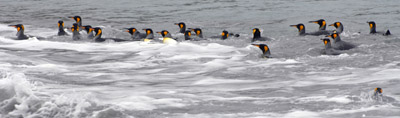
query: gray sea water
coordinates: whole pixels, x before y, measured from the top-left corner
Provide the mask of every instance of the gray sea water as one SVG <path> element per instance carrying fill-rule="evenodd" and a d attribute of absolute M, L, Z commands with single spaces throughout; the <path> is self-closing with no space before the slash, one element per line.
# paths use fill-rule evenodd
<path fill-rule="evenodd" d="M 365 118 L 400 118 L 400 40 L 399 36 L 400 32 L 400 1 L 395 0 L 229 0 L 115 0 L 0 0 L 0 118 Z M 121 43 L 113 42 L 95 43 L 89 40 L 79 41 L 72 41 L 71 36 L 57 37 L 57 20 L 64 20 L 66 27 L 70 27 L 74 21 L 66 17 L 80 15 L 84 25 L 103 27 L 103 37 L 113 37 L 129 39 L 129 34 L 122 29 L 128 27 L 151 28 L 155 31 L 168 30 L 176 37 L 182 37 L 174 23 L 185 22 L 187 27 L 202 28 L 205 37 L 220 35 L 222 30 L 239 33 L 241 37 L 225 40 L 210 39 L 207 41 L 194 42 L 187 41 L 172 45 L 158 43 L 128 42 Z M 307 32 L 318 30 L 318 25 L 307 21 L 325 19 L 328 25 L 340 20 L 344 26 L 344 31 L 341 35 L 342 39 L 358 46 L 352 50 L 342 51 L 336 56 L 322 55 L 318 52 L 325 47 L 319 39 L 325 36 L 298 36 L 297 29 L 288 26 L 304 22 Z M 272 38 L 272 41 L 260 42 L 269 45 L 273 59 L 260 58 L 262 52 L 250 43 L 253 28 L 260 28 L 263 36 Z M 26 34 L 43 37 L 47 39 L 14 40 L 16 29 L 7 25 L 24 24 Z M 378 30 L 390 30 L 393 36 L 370 35 L 367 21 L 376 21 Z M 383 97 L 377 100 L 371 98 L 375 87 L 383 88 Z M 333 26 L 326 29 L 333 30 Z"/>

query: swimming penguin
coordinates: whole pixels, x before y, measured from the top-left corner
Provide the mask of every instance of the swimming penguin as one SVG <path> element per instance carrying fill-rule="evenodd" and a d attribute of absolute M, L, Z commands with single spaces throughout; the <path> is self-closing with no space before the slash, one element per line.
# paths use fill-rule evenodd
<path fill-rule="evenodd" d="M 71 18 L 75 20 L 79 27 L 82 27 L 82 20 L 80 16 L 70 16 L 67 18 Z"/>
<path fill-rule="evenodd" d="M 382 96 L 382 92 L 383 92 L 381 88 L 377 87 L 379 88 L 375 88 L 374 91 L 374 95 L 375 97 Z"/>
<path fill-rule="evenodd" d="M 342 33 L 344 28 L 342 23 L 340 22 L 336 22 L 334 23 L 329 25 L 329 26 L 333 26 L 337 29 L 335 31 L 339 34 L 341 34 Z"/>
<path fill-rule="evenodd" d="M 17 32 L 16 37 L 17 35 L 17 40 L 23 40 L 28 39 L 31 37 L 24 34 L 24 26 L 22 24 L 18 24 L 16 25 L 10 25 L 8 26 L 17 28 Z"/>
<path fill-rule="evenodd" d="M 74 40 L 80 40 L 81 38 L 81 37 L 79 32 L 80 28 L 77 23 L 74 23 L 72 27 L 71 26 L 72 35 L 73 33 L 72 38 Z"/>
<path fill-rule="evenodd" d="M 193 38 L 191 36 L 191 31 L 190 30 L 186 30 L 184 34 L 185 40 L 192 40 Z"/>
<path fill-rule="evenodd" d="M 254 28 L 253 31 L 253 35 L 252 42 L 259 41 L 268 41 L 272 39 L 265 37 L 261 37 L 261 33 L 259 29 L 258 28 Z"/>
<path fill-rule="evenodd" d="M 112 40 L 116 42 L 129 41 L 129 40 L 120 39 L 114 38 L 104 38 L 100 37 L 102 36 L 102 29 L 98 27 L 94 28 L 90 28 L 95 32 L 95 37 L 94 38 L 95 42 L 103 42 L 107 40 Z"/>
<path fill-rule="evenodd" d="M 299 35 L 302 36 L 307 35 L 311 35 L 315 36 L 324 35 L 322 33 L 316 32 L 306 33 L 305 27 L 304 24 L 300 23 L 301 24 L 294 25 L 290 25 L 290 27 L 296 27 L 299 31 Z"/>
<path fill-rule="evenodd" d="M 163 39 L 163 43 L 166 44 L 175 44 L 178 42 L 176 40 L 172 38 L 171 34 L 166 30 L 164 30 L 160 32 L 156 32 L 162 35 Z"/>
<path fill-rule="evenodd" d="M 186 29 L 186 27 L 185 23 L 181 22 L 179 23 L 175 23 L 175 25 L 178 25 L 180 29 L 179 33 L 180 32 L 181 33 L 185 33 Z"/>
<path fill-rule="evenodd" d="M 154 37 L 153 30 L 149 28 L 145 29 L 142 29 L 146 32 L 146 36 L 143 41 L 146 42 L 148 42 L 153 41 Z"/>
<path fill-rule="evenodd" d="M 139 30 L 138 32 L 136 28 L 132 27 L 133 28 L 125 28 L 128 29 L 124 32 L 129 32 L 127 33 L 131 34 L 131 39 L 134 41 L 140 41 L 142 39 L 146 38 L 146 34 L 140 33 Z"/>
<path fill-rule="evenodd" d="M 326 55 L 339 55 L 340 53 L 335 51 L 332 47 L 331 44 L 330 39 L 329 38 L 325 38 L 320 40 L 324 41 L 323 42 L 325 46 L 325 48 L 321 50 L 321 54 Z"/>
<path fill-rule="evenodd" d="M 86 25 L 81 27 L 87 32 L 87 38 L 89 39 L 93 39 L 94 37 L 93 31 L 91 26 L 90 25 Z"/>
<path fill-rule="evenodd" d="M 313 33 L 316 35 L 326 35 L 330 34 L 331 31 L 327 31 L 326 28 L 326 21 L 323 19 L 318 19 L 320 20 L 313 21 L 309 21 L 309 23 L 315 23 L 320 25 L 318 26 L 320 26 L 318 31 Z"/>
<path fill-rule="evenodd" d="M 271 56 L 270 50 L 268 46 L 265 44 L 251 44 L 253 45 L 260 48 L 263 53 L 262 57 L 265 58 L 270 58 Z"/>
<path fill-rule="evenodd" d="M 64 23 L 61 19 L 59 22 L 58 20 L 58 25 L 59 29 L 58 32 L 58 36 L 61 36 L 68 35 L 64 30 Z"/>
<path fill-rule="evenodd" d="M 386 36 L 389 35 L 391 35 L 390 31 L 388 29 L 385 33 L 383 32 L 377 32 L 376 29 L 376 25 L 374 21 L 368 21 L 367 23 L 369 24 L 370 28 L 370 34 L 382 34 Z"/>
<path fill-rule="evenodd" d="M 327 37 L 331 37 L 334 41 L 334 43 L 333 48 L 337 50 L 348 50 L 353 48 L 356 47 L 356 46 L 352 44 L 341 40 L 341 39 L 338 33 L 336 32 L 332 33 L 332 34 L 327 36 Z"/>
<path fill-rule="evenodd" d="M 223 30 L 220 36 L 214 36 L 210 38 L 218 38 L 224 40 L 228 38 L 230 36 L 239 37 L 240 35 L 239 34 L 229 33 L 227 32 L 229 31 Z"/>
<path fill-rule="evenodd" d="M 202 30 L 199 28 L 188 28 L 189 30 L 194 31 L 197 37 L 192 37 L 194 41 L 206 40 L 203 38 Z"/>

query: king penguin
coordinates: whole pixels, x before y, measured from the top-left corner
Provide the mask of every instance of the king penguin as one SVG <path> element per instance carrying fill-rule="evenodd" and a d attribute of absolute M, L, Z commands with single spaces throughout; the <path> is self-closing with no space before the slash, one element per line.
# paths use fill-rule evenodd
<path fill-rule="evenodd" d="M 93 39 L 94 37 L 93 31 L 91 26 L 90 25 L 86 25 L 81 27 L 87 32 L 87 38 L 89 39 Z"/>
<path fill-rule="evenodd" d="M 95 34 L 94 38 L 95 42 L 103 42 L 107 40 L 114 40 L 112 41 L 117 42 L 130 41 L 128 40 L 113 38 L 104 38 L 100 37 L 102 36 L 102 29 L 98 27 L 94 28 L 90 28 L 95 32 Z"/>
<path fill-rule="evenodd" d="M 146 32 L 146 36 L 143 41 L 146 42 L 148 42 L 153 41 L 154 37 L 153 30 L 149 28 L 145 29 L 142 29 Z"/>
<path fill-rule="evenodd" d="M 162 35 L 163 39 L 163 43 L 166 44 L 177 44 L 177 41 L 176 40 L 172 38 L 171 34 L 166 30 L 164 30 L 160 32 L 156 32 Z"/>
<path fill-rule="evenodd" d="M 77 23 L 74 23 L 72 27 L 71 26 L 72 35 L 72 39 L 75 40 L 80 40 L 81 38 L 80 33 L 79 32 L 80 28 Z"/>
<path fill-rule="evenodd" d="M 318 19 L 320 20 L 313 21 L 309 21 L 309 23 L 315 23 L 319 25 L 320 26 L 318 31 L 316 32 L 314 32 L 316 36 L 317 35 L 329 35 L 331 31 L 327 31 L 326 28 L 326 21 L 323 19 Z"/>
<path fill-rule="evenodd" d="M 334 43 L 333 48 L 337 50 L 348 50 L 353 48 L 356 47 L 356 46 L 352 44 L 341 40 L 341 39 L 338 33 L 336 32 L 332 33 L 332 34 L 327 36 L 327 37 L 331 37 L 334 41 Z"/>
<path fill-rule="evenodd" d="M 271 56 L 270 50 L 268 46 L 265 44 L 251 44 L 253 45 L 260 48 L 263 53 L 262 58 L 270 58 Z"/>
<path fill-rule="evenodd" d="M 325 38 L 320 40 L 324 41 L 323 42 L 325 47 L 323 47 L 325 48 L 321 50 L 321 54 L 326 55 L 339 55 L 340 53 L 333 49 L 331 45 L 330 39 L 329 38 Z"/>
<path fill-rule="evenodd" d="M 178 25 L 180 29 L 179 32 L 181 33 L 185 33 L 186 29 L 186 26 L 184 22 L 179 22 L 181 23 L 175 23 L 175 25 Z"/>
<path fill-rule="evenodd" d="M 126 31 L 124 32 L 129 32 L 127 33 L 131 34 L 131 39 L 134 41 L 140 41 L 142 39 L 146 38 L 146 34 L 140 33 L 139 30 L 138 32 L 136 28 L 132 27 L 133 28 L 126 28 Z"/>
<path fill-rule="evenodd" d="M 194 32 L 195 32 L 195 33 L 197 37 L 192 37 L 194 42 L 195 41 L 205 40 L 203 37 L 202 30 L 199 28 L 187 28 L 190 30 Z"/>
<path fill-rule="evenodd" d="M 185 40 L 193 40 L 193 38 L 191 36 L 191 31 L 190 30 L 186 30 L 184 34 Z"/>
<path fill-rule="evenodd" d="M 370 34 L 381 34 L 386 36 L 391 35 L 390 31 L 388 30 L 385 32 L 377 32 L 376 29 L 376 25 L 374 21 L 368 21 L 367 23 L 369 24 L 370 28 Z"/>
<path fill-rule="evenodd" d="M 340 22 L 336 22 L 334 23 L 329 25 L 329 26 L 333 26 L 337 29 L 335 31 L 339 34 L 341 34 L 342 33 L 344 28 L 342 23 Z"/>
<path fill-rule="evenodd" d="M 265 37 L 261 37 L 261 32 L 258 28 L 254 28 L 253 31 L 253 35 L 252 42 L 259 41 L 268 41 L 272 39 Z"/>
<path fill-rule="evenodd" d="M 16 24 L 18 25 L 10 25 L 8 26 L 17 28 L 17 32 L 16 37 L 17 35 L 17 40 L 25 40 L 30 38 L 30 37 L 24 34 L 24 25 L 20 24 Z"/>
<path fill-rule="evenodd" d="M 64 23 L 61 19 L 59 22 L 58 20 L 58 28 L 59 28 L 58 32 L 58 36 L 60 36 L 69 35 L 65 32 L 64 27 Z"/>
<path fill-rule="evenodd" d="M 71 18 L 75 20 L 79 27 L 82 27 L 82 20 L 80 16 L 70 16 L 67 18 Z"/>
<path fill-rule="evenodd" d="M 290 25 L 290 27 L 296 27 L 298 29 L 299 33 L 300 36 L 309 35 L 317 36 L 322 35 L 323 35 L 323 34 L 317 31 L 317 32 L 306 33 L 305 27 L 304 24 L 300 23 L 296 25 Z"/>
<path fill-rule="evenodd" d="M 224 30 L 223 30 L 220 36 L 213 36 L 209 38 L 217 38 L 223 40 L 225 40 L 232 36 L 237 37 L 241 36 L 239 34 L 229 33 L 228 31 Z"/>

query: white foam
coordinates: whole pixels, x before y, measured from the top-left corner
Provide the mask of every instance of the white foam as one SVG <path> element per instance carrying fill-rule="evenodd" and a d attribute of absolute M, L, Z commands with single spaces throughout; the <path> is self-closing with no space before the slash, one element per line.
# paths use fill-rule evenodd
<path fill-rule="evenodd" d="M 209 77 L 211 78 L 207 78 L 205 79 L 199 80 L 193 83 L 193 85 L 208 85 L 223 84 L 231 84 L 246 83 L 253 83 L 258 81 L 252 80 L 244 80 L 228 79 L 219 79 L 213 78 Z"/>

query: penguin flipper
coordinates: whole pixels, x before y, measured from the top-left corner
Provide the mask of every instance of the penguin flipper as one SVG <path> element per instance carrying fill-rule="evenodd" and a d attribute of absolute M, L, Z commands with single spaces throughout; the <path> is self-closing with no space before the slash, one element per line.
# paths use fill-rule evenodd
<path fill-rule="evenodd" d="M 391 35 L 390 29 L 389 31 L 388 29 L 384 35 L 386 36 Z"/>

